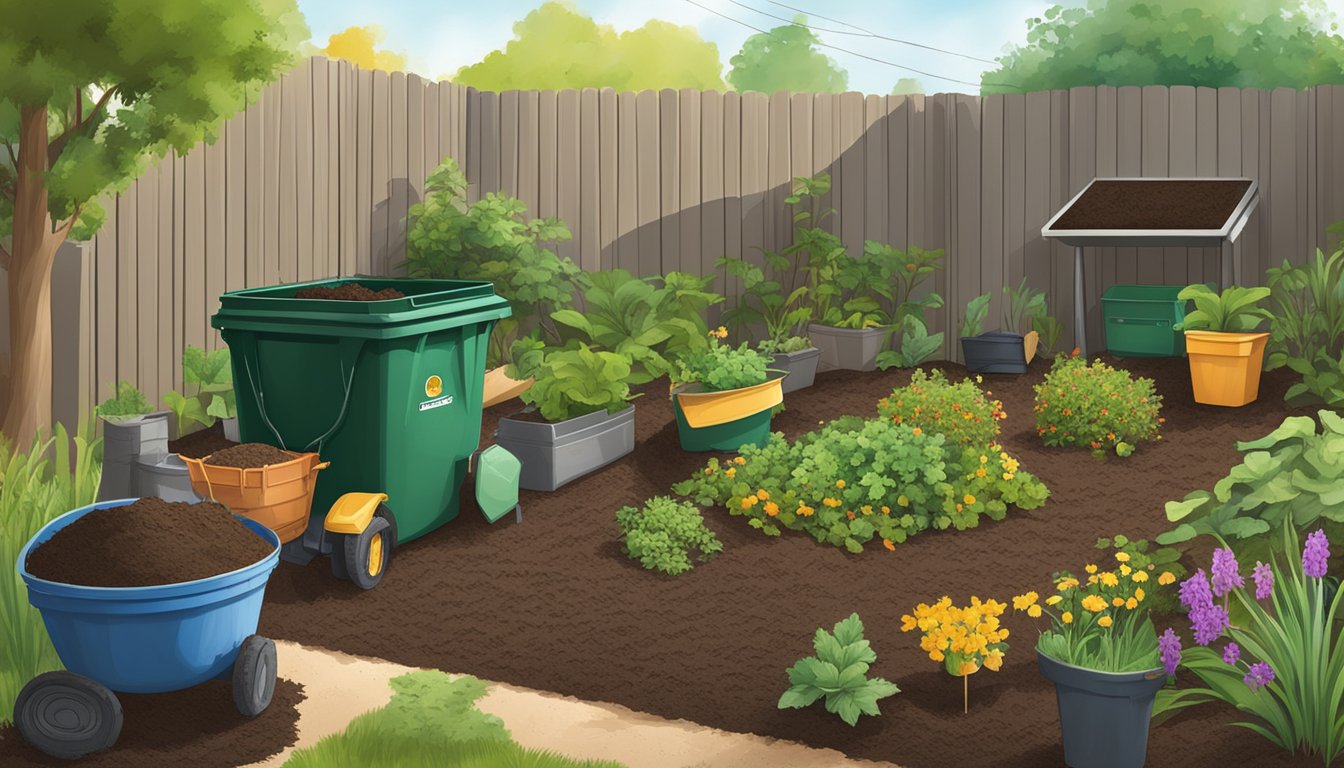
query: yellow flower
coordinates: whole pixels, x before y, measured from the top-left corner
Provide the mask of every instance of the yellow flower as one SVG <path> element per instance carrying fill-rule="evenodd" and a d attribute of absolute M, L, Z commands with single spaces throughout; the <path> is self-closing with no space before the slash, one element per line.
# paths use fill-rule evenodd
<path fill-rule="evenodd" d="M 1057 583 L 1057 590 L 1063 592 L 1078 586 L 1079 584 L 1078 580 L 1070 577 L 1071 578 L 1066 578 Z"/>
<path fill-rule="evenodd" d="M 873 515 L 873 509 L 871 505 L 864 504 L 860 508 L 860 510 L 863 515 Z"/>
<path fill-rule="evenodd" d="M 814 510 L 811 506 L 801 505 L 796 512 L 797 515 L 803 517 L 808 517 L 814 514 Z"/>
<path fill-rule="evenodd" d="M 736 467 L 730 467 L 725 471 L 725 475 L 730 478 L 734 478 L 736 473 Z"/>
<path fill-rule="evenodd" d="M 987 463 L 988 459 L 987 456 L 982 454 L 979 458 L 980 463 L 983 464 Z"/>
<path fill-rule="evenodd" d="M 1129 554 L 1125 552 L 1121 551 L 1115 554 L 1115 559 L 1119 562 L 1124 563 L 1129 562 L 1131 558 Z"/>
<path fill-rule="evenodd" d="M 763 509 L 769 517 L 774 517 L 778 515 L 779 509 L 778 505 L 775 502 L 771 501 L 765 504 Z"/>
<path fill-rule="evenodd" d="M 1136 588 L 1134 596 L 1136 600 L 1141 602 L 1145 597 L 1145 593 L 1141 586 L 1140 588 Z"/>
<path fill-rule="evenodd" d="M 1107 571 L 1099 574 L 1099 578 L 1102 584 L 1107 587 L 1116 587 L 1118 584 L 1118 579 L 1115 573 Z"/>
<path fill-rule="evenodd" d="M 1161 585 L 1169 585 L 1175 582 L 1175 576 L 1170 572 L 1164 571 L 1158 578 L 1158 583 Z"/>
<path fill-rule="evenodd" d="M 902 624 L 901 629 L 902 632 L 907 632 L 913 629 L 917 626 L 917 620 L 912 616 L 907 614 L 901 617 Z"/>
<path fill-rule="evenodd" d="M 1121 575 L 1129 576 L 1132 571 L 1132 568 L 1126 564 L 1122 564 L 1119 568 Z"/>
<path fill-rule="evenodd" d="M 1024 610 L 1037 603 L 1039 596 L 1035 591 L 1030 591 L 1022 595 L 1013 597 L 1012 602 L 1014 610 Z"/>
<path fill-rule="evenodd" d="M 1125 599 L 1121 597 L 1117 596 L 1112 601 L 1112 605 L 1116 607 L 1122 607 L 1125 603 Z"/>
<path fill-rule="evenodd" d="M 1097 613 L 1106 609 L 1106 601 L 1098 595 L 1087 595 L 1081 602 L 1082 607 L 1090 612 Z"/>
<path fill-rule="evenodd" d="M 1010 473 L 1006 472 L 1002 474 L 1003 480 L 1008 481 L 1012 481 L 1014 476 Z"/>
<path fill-rule="evenodd" d="M 757 499 L 754 495 L 752 496 L 743 497 L 740 502 L 741 509 L 749 509 L 757 503 Z"/>
<path fill-rule="evenodd" d="M 1095 574 L 1098 570 L 1098 566 L 1094 564 L 1087 564 L 1085 567 L 1085 571 L 1089 574 Z"/>
<path fill-rule="evenodd" d="M 1112 618 L 1108 615 L 1103 615 L 1098 620 L 1098 625 L 1104 628 L 1112 627 L 1113 622 Z"/>
<path fill-rule="evenodd" d="M 756 493 L 757 498 L 762 501 L 766 501 L 770 499 L 770 494 L 763 489 L 759 489 Z"/>
<path fill-rule="evenodd" d="M 1000 670 L 1002 666 L 1004 655 L 1002 651 L 998 650 L 992 650 L 984 658 L 984 664 L 985 668 L 996 672 Z"/>
<path fill-rule="evenodd" d="M 922 429 L 918 427 L 915 427 L 912 431 L 912 435 L 918 436 L 922 435 Z"/>
<path fill-rule="evenodd" d="M 1042 609 L 1040 605 L 1031 605 L 1027 610 L 1028 616 L 1032 618 L 1039 618 L 1042 614 Z"/>
<path fill-rule="evenodd" d="M 1133 573 L 1131 577 L 1134 582 L 1139 583 L 1147 582 L 1149 578 L 1148 573 L 1145 571 L 1140 570 Z"/>
<path fill-rule="evenodd" d="M 903 494 L 898 497 L 897 502 L 898 506 L 903 507 L 908 507 L 910 503 L 907 497 Z"/>
<path fill-rule="evenodd" d="M 976 469 L 975 476 L 979 478 L 984 478 L 987 474 L 986 470 L 982 467 Z"/>
<path fill-rule="evenodd" d="M 1053 606 L 1063 601 L 1063 597 L 1060 595 L 1053 595 L 1045 600 L 1045 604 L 1049 606 Z"/>
<path fill-rule="evenodd" d="M 1071 624 L 1073 620 L 1073 614 L 1067 611 L 1062 614 L 1061 619 L 1064 624 Z"/>
<path fill-rule="evenodd" d="M 1135 597 L 1131 597 L 1125 602 L 1125 606 L 1127 610 L 1133 610 L 1138 607 L 1139 601 Z"/>
<path fill-rule="evenodd" d="M 885 505 L 881 506 L 881 512 L 884 514 L 889 514 L 890 512 L 890 507 Z"/>
<path fill-rule="evenodd" d="M 970 505 L 975 503 L 976 499 L 974 495 L 968 493 L 964 496 L 963 500 L 965 504 Z"/>
<path fill-rule="evenodd" d="M 826 506 L 834 508 L 840 506 L 842 502 L 839 500 L 829 497 L 824 498 L 822 503 Z"/>
<path fill-rule="evenodd" d="M 835 482 L 835 488 L 842 489 L 846 487 L 846 481 L 842 479 Z"/>

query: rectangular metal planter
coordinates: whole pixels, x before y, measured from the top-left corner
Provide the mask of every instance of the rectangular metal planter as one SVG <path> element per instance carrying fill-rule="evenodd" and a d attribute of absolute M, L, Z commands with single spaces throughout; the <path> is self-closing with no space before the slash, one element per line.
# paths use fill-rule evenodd
<path fill-rule="evenodd" d="M 599 411 L 557 423 L 532 422 L 506 417 L 501 419 L 495 435 L 495 442 L 521 460 L 520 487 L 530 490 L 553 491 L 574 480 L 630 454 L 635 445 L 634 406 L 613 414 Z"/>
<path fill-rule="evenodd" d="M 1024 339 L 1022 335 L 1004 331 L 990 331 L 974 337 L 962 337 L 961 342 L 967 370 L 972 373 L 998 373 L 1021 374 L 1027 371 L 1028 364 L 1025 356 Z"/>
<path fill-rule="evenodd" d="M 813 324 L 809 326 L 809 337 L 820 353 L 818 371 L 840 370 L 870 371 L 876 370 L 876 359 L 885 341 L 887 328 L 852 329 Z"/>
<path fill-rule="evenodd" d="M 820 350 L 814 346 L 807 349 L 785 353 L 776 353 L 773 358 L 772 368 L 789 372 L 782 382 L 783 393 L 787 393 L 812 386 L 814 382 L 820 359 Z"/>
<path fill-rule="evenodd" d="M 102 420 L 104 454 L 103 467 L 98 496 L 99 501 L 122 499 L 136 495 L 136 460 L 141 455 L 154 456 L 167 454 L 169 428 L 167 418 L 168 410 L 140 416 L 120 423 Z"/>

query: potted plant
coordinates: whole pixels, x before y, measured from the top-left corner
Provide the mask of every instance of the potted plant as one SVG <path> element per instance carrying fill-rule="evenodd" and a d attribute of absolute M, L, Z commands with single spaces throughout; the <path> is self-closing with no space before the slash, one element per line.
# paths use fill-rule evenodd
<path fill-rule="evenodd" d="M 988 292 L 968 301 L 961 329 L 961 344 L 966 367 L 971 373 L 1025 373 L 1041 344 L 1042 330 L 1048 335 L 1047 347 L 1052 347 L 1058 336 L 1059 322 L 1048 315 L 1045 292 L 1029 289 L 1024 278 L 1017 287 L 1005 286 L 1003 290 L 1007 298 L 1002 330 L 983 331 L 983 326 L 991 296 Z"/>
<path fill-rule="evenodd" d="M 549 350 L 534 370 L 517 372 L 535 380 L 533 386 L 521 395 L 527 409 L 500 420 L 495 441 L 521 461 L 520 487 L 531 490 L 552 491 L 634 451 L 634 408 L 628 382 L 631 371 L 630 359 L 614 352 L 590 349 L 587 345 L 575 342 L 571 346 Z"/>
<path fill-rule="evenodd" d="M 1178 293 L 1178 299 L 1193 301 L 1196 309 L 1174 328 L 1184 332 L 1195 401 L 1202 404 L 1238 407 L 1254 401 L 1257 397 L 1265 347 L 1269 333 L 1254 331 L 1264 321 L 1271 318 L 1270 313 L 1257 305 L 1271 294 L 1269 288 L 1232 286 L 1218 294 L 1205 284 L 1193 284 Z"/>
<path fill-rule="evenodd" d="M 723 320 L 745 334 L 753 324 L 763 326 L 765 335 L 758 345 L 760 351 L 773 356 L 772 368 L 788 372 L 783 384 L 784 394 L 813 385 L 821 351 L 803 334 L 813 311 L 804 302 L 807 292 L 805 284 L 794 287 L 785 294 L 790 261 L 786 253 L 763 251 L 765 262 L 771 274 L 767 276 L 766 269 L 752 264 L 741 258 L 722 257 L 716 263 L 724 272 L 724 278 L 735 277 L 742 281 L 742 291 L 737 304 L 724 312 Z"/>
<path fill-rule="evenodd" d="M 1172 670 L 1164 667 L 1157 634 L 1147 612 L 1147 591 L 1172 582 L 1171 573 L 1156 574 L 1152 564 L 1136 561 L 1127 550 L 1114 552 L 1115 568 L 1102 571 L 1097 564 L 1088 564 L 1079 578 L 1066 571 L 1055 574 L 1052 593 L 1043 602 L 1034 591 L 1013 598 L 1013 608 L 1033 618 L 1048 617 L 1050 628 L 1040 633 L 1036 648 L 1040 672 L 1055 684 L 1066 764 L 1072 768 L 1141 768 L 1145 760 L 1149 727 L 1154 698 Z"/>
<path fill-rule="evenodd" d="M 710 343 L 706 349 L 686 354 L 677 358 L 672 390 L 675 417 L 682 449 L 690 451 L 736 451 L 748 443 L 762 448 L 769 439 L 772 410 L 783 402 L 782 382 L 787 373 L 768 369 L 770 358 L 745 342 L 736 347 L 720 343 L 729 334 L 723 326 L 708 333 Z"/>
<path fill-rule="evenodd" d="M 103 471 L 98 494 L 99 501 L 127 498 L 136 495 L 135 472 L 136 459 L 142 455 L 167 455 L 168 425 L 166 411 L 155 412 L 141 392 L 129 382 L 121 381 L 116 384 L 115 395 L 97 406 L 96 413 L 103 422 Z"/>

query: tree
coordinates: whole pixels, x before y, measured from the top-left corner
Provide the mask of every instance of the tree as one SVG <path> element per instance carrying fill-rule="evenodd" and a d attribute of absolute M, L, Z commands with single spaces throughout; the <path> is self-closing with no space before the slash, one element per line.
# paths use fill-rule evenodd
<path fill-rule="evenodd" d="M 10 396 L 0 430 L 17 441 L 51 425 L 51 270 L 56 250 L 72 232 L 86 236 L 97 230 L 103 214 L 94 199 L 136 178 L 147 157 L 163 155 L 170 147 L 185 153 L 223 119 L 242 108 L 247 86 L 272 78 L 292 62 L 292 52 L 308 33 L 293 0 L 140 0 L 136 2 L 88 2 L 81 0 L 0 0 L 0 59 L 8 67 L 0 83 L 0 140 L 7 148 L 0 166 L 0 234 L 10 234 L 9 247 L 0 246 L 0 260 L 7 266 L 12 362 Z"/>
<path fill-rule="evenodd" d="M 820 39 L 804 25 L 807 17 L 798 15 L 793 24 L 776 27 L 765 33 L 758 33 L 747 38 L 738 54 L 731 57 L 728 81 L 737 91 L 755 91 L 772 94 L 777 91 L 814 92 L 841 92 L 847 89 L 848 73 L 833 60 L 821 52 L 816 45 Z"/>
<path fill-rule="evenodd" d="M 891 95 L 899 95 L 924 94 L 924 88 L 921 82 L 917 78 L 903 77 L 898 80 L 891 91 Z"/>
<path fill-rule="evenodd" d="M 365 26 L 352 26 L 329 37 L 327 46 L 319 51 L 320 55 L 333 59 L 345 60 L 358 67 L 391 71 L 401 71 L 406 69 L 407 65 L 406 57 L 402 54 L 386 50 L 376 50 L 375 46 L 385 38 L 385 32 L 375 24 Z"/>
<path fill-rule="evenodd" d="M 501 50 L 492 51 L 481 62 L 461 68 L 453 79 L 458 83 L 492 91 L 515 89 L 610 88 L 625 90 L 674 88 L 723 89 L 722 64 L 716 44 L 704 41 L 694 29 L 654 20 L 635 30 L 619 33 L 560 3 L 546 2 L 513 26 L 514 38 Z"/>
<path fill-rule="evenodd" d="M 982 92 L 1031 91 L 1091 85 L 1175 85 L 1255 87 L 1303 87 L 1329 82 L 1344 82 L 1344 40 L 1339 37 L 1323 2 L 1317 0 L 1088 0 L 1086 7 L 1052 7 L 1040 17 L 1028 19 L 1027 43 L 998 59 L 1001 67 L 982 76 Z"/>

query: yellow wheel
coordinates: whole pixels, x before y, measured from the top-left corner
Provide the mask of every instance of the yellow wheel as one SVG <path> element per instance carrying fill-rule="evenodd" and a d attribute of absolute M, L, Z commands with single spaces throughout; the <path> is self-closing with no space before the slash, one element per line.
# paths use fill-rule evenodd
<path fill-rule="evenodd" d="M 384 551 L 383 542 L 385 537 L 380 535 L 373 538 L 370 542 L 367 569 L 370 575 L 376 576 L 382 572 L 384 561 L 383 555 Z"/>
<path fill-rule="evenodd" d="M 362 589 L 371 589 L 379 584 L 387 571 L 396 545 L 396 529 L 395 520 L 390 510 L 385 505 L 380 504 L 364 530 L 357 534 L 344 534 L 344 557 L 348 578 Z"/>

